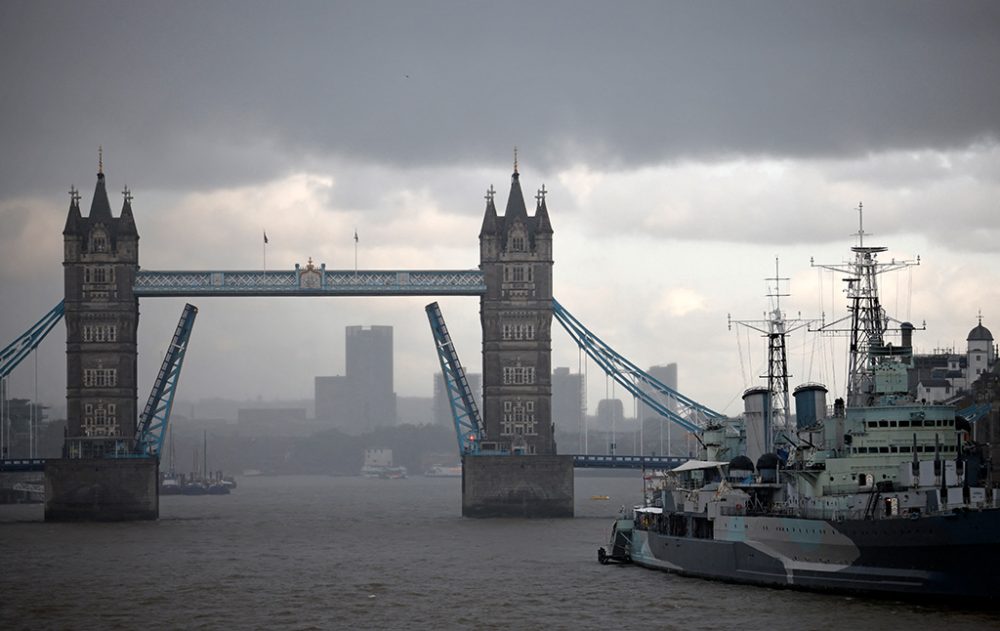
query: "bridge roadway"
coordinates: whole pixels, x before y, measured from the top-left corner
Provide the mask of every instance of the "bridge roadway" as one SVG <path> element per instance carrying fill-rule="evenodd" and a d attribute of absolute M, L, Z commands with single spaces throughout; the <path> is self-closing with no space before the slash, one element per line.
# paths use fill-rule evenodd
<path fill-rule="evenodd" d="M 327 270 L 324 264 L 317 267 L 310 262 L 306 267 L 298 266 L 293 270 L 191 271 L 160 271 L 138 270 L 133 287 L 135 297 L 302 296 L 480 296 L 486 292 L 484 276 L 480 270 L 409 271 L 387 270 Z"/>
<path fill-rule="evenodd" d="M 574 468 L 638 469 L 645 469 L 668 470 L 678 466 L 690 459 L 685 457 L 665 456 L 608 455 L 585 455 L 573 454 Z"/>
<path fill-rule="evenodd" d="M 574 468 L 623 469 L 671 469 L 686 462 L 688 458 L 668 456 L 600 455 L 591 455 L 573 454 Z M 46 459 L 40 458 L 25 458 L 21 459 L 10 459 L 0 460 L 0 472 L 37 472 L 44 471 Z"/>

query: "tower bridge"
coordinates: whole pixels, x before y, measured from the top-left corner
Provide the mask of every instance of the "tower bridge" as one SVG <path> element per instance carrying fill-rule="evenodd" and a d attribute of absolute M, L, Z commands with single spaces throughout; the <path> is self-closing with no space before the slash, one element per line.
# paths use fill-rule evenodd
<path fill-rule="evenodd" d="M 66 320 L 67 408 L 66 458 L 46 466 L 46 519 L 137 519 L 158 517 L 158 453 L 154 450 L 131 451 L 128 458 L 120 458 L 124 441 L 151 443 L 137 440 L 137 333 L 140 298 L 244 296 L 471 296 L 480 298 L 483 364 L 482 428 L 494 455 L 463 459 L 463 515 L 571 516 L 573 512 L 573 466 L 625 467 L 655 464 L 647 458 L 589 458 L 557 455 L 551 413 L 551 327 L 554 313 L 583 349 L 636 396 L 688 428 L 697 427 L 662 404 L 661 395 L 677 397 L 686 404 L 693 403 L 639 370 L 600 341 L 552 299 L 553 236 L 544 187 L 536 194 L 534 214 L 528 215 L 516 162 L 504 214 L 498 214 L 491 186 L 479 235 L 480 257 L 478 270 L 327 270 L 325 264 L 298 265 L 292 270 L 246 270 L 158 271 L 139 268 L 139 236 L 127 188 L 119 216 L 113 216 L 101 165 L 88 215 L 81 214 L 79 193 L 73 188 L 63 236 L 65 295 L 59 311 Z M 695 404 L 691 407 L 714 419 L 719 415 Z M 167 367 L 163 368 L 175 382 L 179 366 Z M 29 339 L 36 347 L 39 340 L 36 334 Z M 165 406 L 152 400 L 148 407 Z"/>

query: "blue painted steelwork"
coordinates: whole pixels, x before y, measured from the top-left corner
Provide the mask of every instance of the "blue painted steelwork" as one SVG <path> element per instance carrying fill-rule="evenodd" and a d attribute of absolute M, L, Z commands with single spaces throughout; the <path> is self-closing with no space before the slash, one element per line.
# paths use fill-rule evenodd
<path fill-rule="evenodd" d="M 992 407 L 990 403 L 979 403 L 967 407 L 957 411 L 956 414 L 964 418 L 971 423 L 974 423 L 986 415 L 991 411 Z"/>
<path fill-rule="evenodd" d="M 438 303 L 434 302 L 425 307 L 430 324 L 441 367 L 446 390 L 455 425 L 460 455 L 478 455 L 485 433 L 483 422 L 463 369 L 440 310 Z"/>
<path fill-rule="evenodd" d="M 479 270 L 417 271 L 326 270 L 324 265 L 315 268 L 311 263 L 305 267 L 296 266 L 295 270 L 241 271 L 138 271 L 133 288 L 136 297 L 251 296 L 480 296 L 486 291 L 483 275 Z"/>
<path fill-rule="evenodd" d="M 37 472 L 44 471 L 46 459 L 36 458 L 31 458 L 27 459 L 6 459 L 0 460 L 0 472 Z"/>
<path fill-rule="evenodd" d="M 198 309 L 190 304 L 186 304 L 183 311 L 146 405 L 140 417 L 137 429 L 134 456 L 143 457 L 160 457 L 166 429 L 168 424 L 175 392 L 193 325 Z"/>
<path fill-rule="evenodd" d="M 687 457 L 659 456 L 583 455 L 573 454 L 574 468 L 610 468 L 643 469 L 655 469 L 668 470 L 678 466 L 689 460 Z"/>
<path fill-rule="evenodd" d="M 725 418 L 724 416 L 672 389 L 650 375 L 622 356 L 590 331 L 553 298 L 553 315 L 581 348 L 611 377 L 633 395 L 637 397 L 662 416 L 697 436 L 703 431 L 701 424 L 709 420 Z M 652 394 L 658 393 L 677 403 L 680 412 L 675 412 Z"/>
<path fill-rule="evenodd" d="M 34 350 L 52 329 L 62 319 L 65 309 L 63 300 L 59 303 L 28 330 L 7 346 L 0 353 L 0 379 L 8 376 L 18 364 Z"/>

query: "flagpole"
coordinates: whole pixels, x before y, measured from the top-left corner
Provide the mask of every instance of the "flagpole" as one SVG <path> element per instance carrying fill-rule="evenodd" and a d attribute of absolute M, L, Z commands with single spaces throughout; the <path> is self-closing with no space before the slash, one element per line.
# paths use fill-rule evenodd
<path fill-rule="evenodd" d="M 356 228 L 354 233 L 355 251 L 355 276 L 357 276 L 358 268 L 358 236 Z"/>
<path fill-rule="evenodd" d="M 267 240 L 266 231 L 263 231 L 262 255 L 263 265 L 263 270 L 265 281 L 266 279 L 266 250 Z"/>

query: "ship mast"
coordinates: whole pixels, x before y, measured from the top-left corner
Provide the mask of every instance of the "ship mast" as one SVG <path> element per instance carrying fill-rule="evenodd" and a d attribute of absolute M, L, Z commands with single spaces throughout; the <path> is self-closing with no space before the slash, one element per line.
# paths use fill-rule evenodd
<path fill-rule="evenodd" d="M 789 278 L 779 276 L 779 259 L 775 256 L 775 276 L 765 279 L 769 283 L 767 297 L 771 299 L 771 309 L 762 320 L 734 320 L 729 316 L 729 330 L 735 324 L 758 332 L 768 339 L 768 373 L 759 377 L 767 379 L 768 400 L 764 413 L 765 454 L 774 451 L 774 437 L 789 429 L 788 424 L 788 416 L 790 412 L 786 347 L 786 335 L 812 322 L 800 319 L 787 320 L 780 304 L 780 297 L 789 297 L 790 293 L 781 293 L 781 282 L 789 282 Z"/>
<path fill-rule="evenodd" d="M 874 377 L 875 367 L 891 354 L 885 345 L 885 335 L 894 319 L 888 317 L 879 301 L 878 286 L 878 275 L 920 264 L 919 255 L 915 261 L 897 261 L 893 259 L 888 263 L 878 263 L 877 255 L 886 251 L 886 246 L 864 246 L 863 204 L 859 203 L 857 209 L 859 216 L 858 245 L 851 248 L 854 253 L 853 261 L 837 265 L 817 264 L 811 260 L 812 266 L 844 274 L 848 301 L 848 315 L 818 329 L 821 333 L 847 333 L 850 337 L 847 385 L 847 406 L 871 405 L 874 401 L 875 389 Z M 850 319 L 850 329 L 835 328 Z"/>

